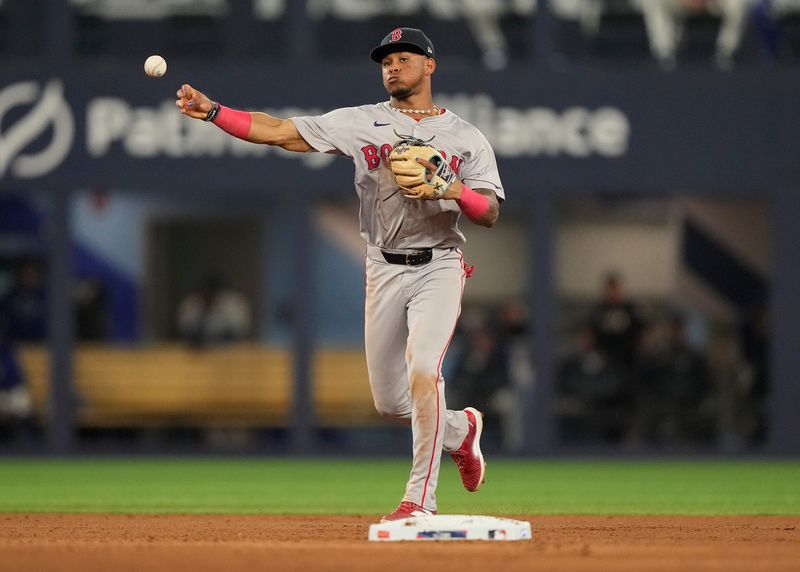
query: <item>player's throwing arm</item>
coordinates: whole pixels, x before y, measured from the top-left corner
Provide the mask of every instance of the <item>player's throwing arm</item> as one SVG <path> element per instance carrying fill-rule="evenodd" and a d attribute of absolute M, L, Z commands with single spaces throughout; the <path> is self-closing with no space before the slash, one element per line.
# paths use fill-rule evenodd
<path fill-rule="evenodd" d="M 231 135 L 250 142 L 278 146 L 290 151 L 308 152 L 314 150 L 302 137 L 291 120 L 276 118 L 265 113 L 240 111 L 229 108 L 209 99 L 206 95 L 187 84 L 183 84 L 177 92 L 176 104 L 182 114 L 195 119 L 210 121 Z"/>

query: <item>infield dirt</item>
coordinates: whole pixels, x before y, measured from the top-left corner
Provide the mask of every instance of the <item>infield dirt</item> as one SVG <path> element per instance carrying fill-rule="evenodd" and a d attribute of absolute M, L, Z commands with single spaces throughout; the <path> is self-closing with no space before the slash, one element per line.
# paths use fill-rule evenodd
<path fill-rule="evenodd" d="M 708 517 L 658 516 L 552 516 L 506 515 L 533 523 L 534 540 L 517 542 L 453 542 L 379 543 L 366 541 L 368 526 L 378 520 L 377 516 L 101 515 L 77 514 L 1 514 L 0 519 L 0 571 L 163 571 L 296 570 L 387 571 L 391 570 L 474 571 L 488 572 L 533 570 L 640 571 L 680 570 L 769 571 L 800 571 L 800 516 Z"/>

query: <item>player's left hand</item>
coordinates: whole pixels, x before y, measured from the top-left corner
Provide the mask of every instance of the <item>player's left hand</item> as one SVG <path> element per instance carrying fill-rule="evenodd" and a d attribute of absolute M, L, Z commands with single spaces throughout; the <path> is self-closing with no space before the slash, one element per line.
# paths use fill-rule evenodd
<path fill-rule="evenodd" d="M 455 175 L 439 199 L 455 199 L 460 197 L 461 182 Z M 435 176 L 438 170 L 438 166 L 421 157 L 416 159 L 416 162 L 423 166 L 429 175 L 426 176 L 426 178 Z M 411 192 L 407 192 L 405 196 L 412 198 L 419 198 L 420 190 L 416 187 L 412 187 Z M 426 191 L 422 191 L 423 195 Z"/>
<path fill-rule="evenodd" d="M 457 198 L 460 185 L 454 172 L 446 162 L 443 156 L 434 148 L 426 145 L 412 144 L 406 141 L 399 141 L 390 155 L 390 166 L 399 187 L 403 190 L 406 197 L 414 199 L 427 200 L 433 200 Z"/>

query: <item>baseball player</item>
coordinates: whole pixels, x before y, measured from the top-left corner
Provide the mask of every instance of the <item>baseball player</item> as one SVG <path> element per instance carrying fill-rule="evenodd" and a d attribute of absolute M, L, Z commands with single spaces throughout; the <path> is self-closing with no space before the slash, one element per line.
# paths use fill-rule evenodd
<path fill-rule="evenodd" d="M 347 156 L 355 165 L 355 189 L 360 199 L 360 232 L 366 242 L 365 348 L 371 389 L 377 411 L 412 426 L 413 462 L 402 503 L 382 521 L 395 520 L 417 515 L 437 514 L 436 491 L 442 450 L 449 452 L 458 466 L 463 485 L 469 491 L 477 491 L 484 479 L 485 465 L 480 446 L 483 414 L 471 406 L 461 411 L 447 410 L 441 366 L 459 316 L 465 279 L 471 272 L 459 248 L 466 240 L 457 225 L 461 213 L 474 223 L 490 228 L 496 221 L 504 194 L 492 148 L 478 129 L 432 101 L 431 79 L 436 69 L 434 45 L 420 29 L 396 28 L 371 53 L 371 58 L 380 65 L 389 100 L 380 103 L 337 109 L 323 115 L 279 119 L 264 113 L 252 113 L 226 108 L 185 83 L 178 91 L 176 105 L 188 117 L 209 121 L 233 136 L 255 143 L 275 145 L 291 151 L 332 153 Z"/>

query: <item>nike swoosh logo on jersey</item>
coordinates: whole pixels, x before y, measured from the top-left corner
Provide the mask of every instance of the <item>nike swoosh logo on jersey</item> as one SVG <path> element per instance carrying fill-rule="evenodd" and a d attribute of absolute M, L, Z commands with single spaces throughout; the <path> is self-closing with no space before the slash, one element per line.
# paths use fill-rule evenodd
<path fill-rule="evenodd" d="M 378 127 L 387 126 L 391 124 L 389 123 L 378 123 L 378 121 L 374 121 L 373 125 L 375 126 L 373 127 Z"/>

